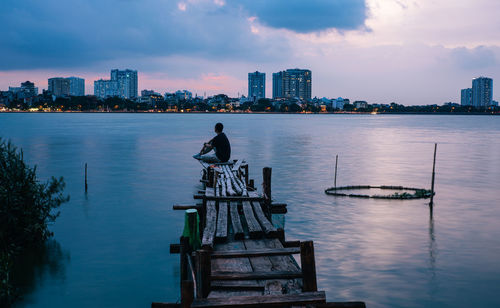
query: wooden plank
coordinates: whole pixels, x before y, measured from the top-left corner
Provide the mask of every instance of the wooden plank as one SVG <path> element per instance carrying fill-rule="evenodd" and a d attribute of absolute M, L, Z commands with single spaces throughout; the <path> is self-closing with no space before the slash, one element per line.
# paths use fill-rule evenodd
<path fill-rule="evenodd" d="M 255 283 L 254 284 L 250 283 L 243 283 L 240 281 L 235 281 L 231 280 L 227 281 L 222 280 L 220 281 L 212 281 L 211 286 L 212 290 L 226 290 L 230 289 L 239 290 L 249 290 L 260 291 L 260 292 L 264 291 L 265 286 L 261 284 Z"/>
<path fill-rule="evenodd" d="M 324 291 L 317 292 L 306 292 L 298 294 L 267 295 L 265 296 L 238 296 L 227 298 L 223 297 L 217 298 L 201 299 L 197 299 L 193 302 L 192 307 L 281 307 L 293 305 L 311 305 L 325 303 L 326 301 L 326 296 Z"/>
<path fill-rule="evenodd" d="M 224 174 L 221 174 L 219 178 L 218 184 L 219 182 L 221 186 L 221 197 L 229 195 L 227 193 L 227 191 L 226 181 L 224 175 Z"/>
<path fill-rule="evenodd" d="M 261 225 L 263 230 L 267 237 L 276 237 L 278 236 L 278 232 L 277 230 L 268 219 L 262 210 L 261 205 L 257 202 L 252 202 L 252 206 L 256 216 Z"/>
<path fill-rule="evenodd" d="M 219 208 L 217 216 L 217 224 L 215 241 L 218 242 L 223 242 L 227 240 L 228 232 L 228 205 L 226 202 L 223 202 L 219 203 Z"/>
<path fill-rule="evenodd" d="M 246 257 L 270 256 L 277 255 L 281 255 L 300 254 L 300 249 L 296 247 L 294 248 L 285 248 L 263 249 L 250 249 L 244 250 L 222 251 L 217 251 L 212 253 L 212 258 L 223 258 Z M 245 241 L 245 245 L 248 241 Z"/>
<path fill-rule="evenodd" d="M 258 238 L 262 237 L 263 233 L 262 229 L 260 225 L 257 221 L 254 215 L 252 206 L 250 202 L 243 202 L 242 205 L 246 223 L 247 223 L 250 238 Z"/>
<path fill-rule="evenodd" d="M 238 171 L 241 165 L 244 161 L 245 160 L 237 160 L 233 165 L 232 169 L 230 170 L 233 171 Z"/>
<path fill-rule="evenodd" d="M 193 198 L 196 199 L 204 199 L 208 201 L 227 201 L 231 202 L 244 201 L 264 201 L 264 198 L 260 196 L 256 197 L 236 196 L 218 196 L 198 195 L 194 195 Z"/>
<path fill-rule="evenodd" d="M 216 209 L 215 202 L 211 201 L 208 201 L 206 207 L 206 216 L 205 227 L 203 232 L 202 243 L 202 248 L 207 249 L 213 249 L 214 237 L 216 230 L 216 225 L 217 213 Z"/>
<path fill-rule="evenodd" d="M 237 203 L 230 203 L 229 206 L 230 210 L 231 222 L 233 230 L 234 239 L 238 240 L 244 238 L 244 231 L 241 223 L 240 218 L 238 211 L 238 207 Z"/>
<path fill-rule="evenodd" d="M 224 167 L 224 173 L 227 179 L 227 185 L 231 187 L 230 194 L 233 195 L 241 195 L 242 191 L 241 187 L 238 184 L 234 178 L 234 176 L 229 167 L 225 166 L 227 167 Z M 234 191 L 233 189 L 234 186 Z"/>
<path fill-rule="evenodd" d="M 250 272 L 230 272 L 216 271 L 212 272 L 211 279 L 214 280 L 258 280 L 281 279 L 291 279 L 298 278 L 302 277 L 302 271 L 284 271 L 262 272 L 256 272 L 258 271 Z"/>
<path fill-rule="evenodd" d="M 212 268 L 212 273 L 218 271 L 248 272 L 252 272 L 252 267 L 248 258 L 240 258 L 220 259 L 216 258 L 211 260 Z M 230 296 L 251 295 L 262 295 L 262 290 L 234 289 L 230 289 L 228 290 L 212 290 L 208 297 L 213 297 L 222 296 L 226 297 Z M 213 252 L 218 251 L 239 250 L 246 249 L 242 241 L 234 241 L 220 244 L 216 244 Z M 246 280 L 233 280 L 232 283 L 237 283 L 243 285 L 255 285 L 256 281 Z M 228 281 L 216 281 L 221 283 Z M 212 283 L 216 283 L 214 280 Z"/>
<path fill-rule="evenodd" d="M 366 308 L 366 304 L 364 302 L 356 301 L 354 302 L 329 302 L 322 304 L 317 304 L 316 307 L 319 308 Z"/>

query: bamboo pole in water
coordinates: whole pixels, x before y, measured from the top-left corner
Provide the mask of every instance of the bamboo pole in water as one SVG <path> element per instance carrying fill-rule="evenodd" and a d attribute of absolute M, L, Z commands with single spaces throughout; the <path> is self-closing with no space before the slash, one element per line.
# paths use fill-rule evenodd
<path fill-rule="evenodd" d="M 336 189 L 337 174 L 338 157 L 338 153 L 336 156 L 335 171 L 334 182 L 334 186 Z"/>
<path fill-rule="evenodd" d="M 86 194 L 88 190 L 87 179 L 87 163 L 85 163 L 85 190 Z"/>
<path fill-rule="evenodd" d="M 437 143 L 435 143 L 434 153 L 433 166 L 432 174 L 431 189 L 431 197 L 429 205 L 432 207 L 433 205 L 434 190 L 435 176 L 435 167 L 436 159 Z"/>

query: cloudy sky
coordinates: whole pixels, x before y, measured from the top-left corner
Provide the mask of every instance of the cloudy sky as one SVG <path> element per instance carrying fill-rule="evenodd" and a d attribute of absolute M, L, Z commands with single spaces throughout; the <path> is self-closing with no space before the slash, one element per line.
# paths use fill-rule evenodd
<path fill-rule="evenodd" d="M 225 93 L 231 96 L 247 93 L 247 73 L 256 70 L 267 73 L 266 97 L 272 95 L 272 72 L 296 67 L 312 69 L 313 83 L 313 96 L 340 97 L 367 100 L 371 103 L 433 104 L 459 100 L 459 89 L 471 86 L 471 79 L 481 75 L 500 80 L 500 1 L 492 0 L 174 0 L 0 0 L 0 89 L 5 90 L 26 80 L 32 80 L 41 88 L 47 88 L 47 78 L 58 76 L 78 76 L 86 78 L 86 93 L 93 94 L 93 81 L 99 78 L 109 78 L 109 71 L 114 68 L 139 70 L 139 89 L 155 89 L 160 92 L 187 89 L 199 95 Z M 500 89 L 494 92 L 494 100 L 500 100 Z"/>

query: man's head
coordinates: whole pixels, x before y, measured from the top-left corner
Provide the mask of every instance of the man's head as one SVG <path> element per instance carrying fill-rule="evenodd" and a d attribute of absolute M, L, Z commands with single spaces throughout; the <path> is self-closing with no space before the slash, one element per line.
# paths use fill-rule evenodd
<path fill-rule="evenodd" d="M 217 123 L 215 126 L 215 131 L 217 134 L 222 133 L 223 129 L 223 124 L 221 123 Z"/>

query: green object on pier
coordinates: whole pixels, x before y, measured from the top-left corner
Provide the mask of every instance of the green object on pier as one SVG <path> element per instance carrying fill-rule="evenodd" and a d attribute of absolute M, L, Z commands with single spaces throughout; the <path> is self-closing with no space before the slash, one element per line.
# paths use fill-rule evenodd
<path fill-rule="evenodd" d="M 197 209 L 189 209 L 185 211 L 185 223 L 183 232 L 182 236 L 188 238 L 189 238 L 189 243 L 191 251 L 195 251 L 201 247 L 201 244 L 199 228 L 199 217 Z"/>

